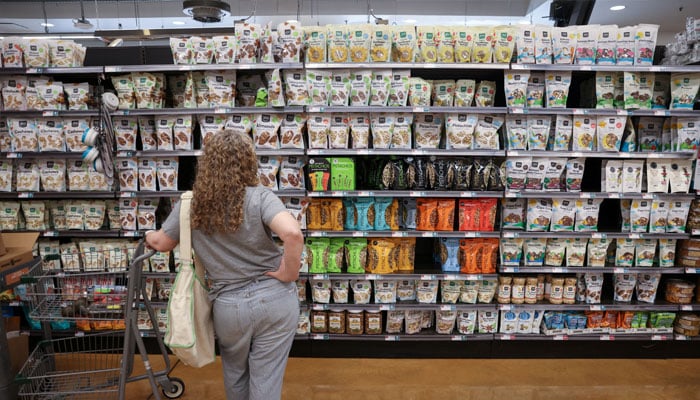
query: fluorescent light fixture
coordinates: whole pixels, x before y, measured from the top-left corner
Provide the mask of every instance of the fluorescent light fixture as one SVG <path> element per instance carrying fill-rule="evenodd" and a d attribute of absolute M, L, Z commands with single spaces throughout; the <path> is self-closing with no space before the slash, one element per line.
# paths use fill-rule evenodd
<path fill-rule="evenodd" d="M 55 25 L 51 23 L 41 23 L 41 26 L 46 27 L 54 27 Z"/>
<path fill-rule="evenodd" d="M 185 22 L 181 21 L 173 21 L 172 23 L 175 25 L 185 25 Z"/>
<path fill-rule="evenodd" d="M 415 19 L 406 19 L 402 22 L 409 23 L 415 23 L 418 21 Z"/>
<path fill-rule="evenodd" d="M 618 11 L 622 10 L 626 8 L 626 6 L 622 5 L 611 6 L 610 9 L 612 11 Z"/>

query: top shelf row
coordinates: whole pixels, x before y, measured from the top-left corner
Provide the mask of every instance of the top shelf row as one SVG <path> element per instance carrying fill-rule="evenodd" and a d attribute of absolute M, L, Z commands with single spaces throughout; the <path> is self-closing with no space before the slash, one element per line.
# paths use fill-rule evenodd
<path fill-rule="evenodd" d="M 190 71 L 223 70 L 258 70 L 281 69 L 298 69 L 302 68 L 317 69 L 353 69 L 376 68 L 428 69 L 479 70 L 509 70 L 564 71 L 641 72 L 700 72 L 700 65 L 677 66 L 671 65 L 634 66 L 616 65 L 560 65 L 554 64 L 478 63 L 395 63 L 308 63 L 232 64 L 199 64 L 189 65 L 167 64 L 81 67 L 65 68 L 0 68 L 0 74 L 92 74 L 134 72 L 167 72 Z"/>

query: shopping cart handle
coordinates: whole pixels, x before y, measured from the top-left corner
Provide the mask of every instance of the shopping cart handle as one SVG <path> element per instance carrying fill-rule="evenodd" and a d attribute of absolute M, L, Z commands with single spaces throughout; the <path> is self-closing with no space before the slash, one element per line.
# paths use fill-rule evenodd
<path fill-rule="evenodd" d="M 135 257 L 132 261 L 132 265 L 136 265 L 149 258 L 153 256 L 156 252 L 154 249 L 146 248 L 144 239 L 141 239 L 139 242 L 134 254 Z"/>

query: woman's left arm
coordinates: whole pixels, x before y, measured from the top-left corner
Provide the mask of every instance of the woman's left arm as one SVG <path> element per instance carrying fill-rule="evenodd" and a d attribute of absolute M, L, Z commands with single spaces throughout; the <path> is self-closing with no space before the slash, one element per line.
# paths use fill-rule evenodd
<path fill-rule="evenodd" d="M 169 251 L 173 249 L 177 246 L 178 242 L 169 236 L 161 229 L 157 231 L 147 231 L 144 236 L 145 240 L 147 246 L 157 251 L 164 252 Z"/>

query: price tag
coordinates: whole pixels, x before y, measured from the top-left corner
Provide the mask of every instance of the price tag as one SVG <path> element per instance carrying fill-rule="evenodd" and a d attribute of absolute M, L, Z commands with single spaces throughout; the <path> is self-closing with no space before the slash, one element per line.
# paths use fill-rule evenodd
<path fill-rule="evenodd" d="M 580 70 L 583 71 L 591 71 L 592 69 L 592 67 L 588 65 L 582 65 L 584 66 L 580 66 Z"/>
<path fill-rule="evenodd" d="M 635 233 L 631 233 L 629 236 L 630 239 L 639 239 L 641 238 L 641 234 Z"/>
<path fill-rule="evenodd" d="M 120 192 L 119 195 L 120 198 L 132 198 L 136 197 L 136 192 Z"/>
<path fill-rule="evenodd" d="M 514 267 L 502 267 L 502 272 L 507 273 L 517 273 L 519 269 L 520 268 Z"/>
<path fill-rule="evenodd" d="M 499 310 L 504 311 L 512 311 L 514 308 L 514 306 L 509 304 L 501 304 L 498 306 Z"/>
<path fill-rule="evenodd" d="M 42 114 L 43 117 L 54 117 L 59 115 L 59 112 L 57 111 L 46 110 L 48 111 L 43 111 Z"/>
<path fill-rule="evenodd" d="M 407 236 L 407 232 L 398 231 L 394 231 L 393 233 L 392 231 L 391 237 L 405 237 Z"/>
<path fill-rule="evenodd" d="M 456 306 L 452 305 L 441 305 L 440 307 L 440 311 L 452 311 L 456 310 Z"/>
<path fill-rule="evenodd" d="M 693 311 L 693 306 L 689 305 L 681 305 L 680 307 L 681 311 Z"/>
<path fill-rule="evenodd" d="M 452 335 L 450 339 L 452 341 L 463 341 L 467 340 L 466 336 L 462 335 Z"/>
<path fill-rule="evenodd" d="M 614 341 L 615 339 L 613 335 L 601 335 L 600 338 L 601 341 Z"/>
<path fill-rule="evenodd" d="M 675 337 L 676 340 L 688 340 L 688 337 L 684 335 L 678 334 L 676 334 Z"/>
<path fill-rule="evenodd" d="M 512 340 L 514 339 L 514 335 L 508 334 L 504 334 L 500 336 L 501 341 L 502 340 Z"/>
<path fill-rule="evenodd" d="M 141 235 L 139 231 L 123 231 L 122 234 L 122 236 L 127 237 L 138 237 Z"/>
<path fill-rule="evenodd" d="M 324 107 L 320 107 L 316 106 L 317 107 L 309 107 L 309 112 L 323 112 Z"/>
<path fill-rule="evenodd" d="M 75 333 L 75 337 L 81 337 L 85 336 L 85 332 L 81 331 L 76 331 Z"/>
<path fill-rule="evenodd" d="M 452 280 L 458 280 L 458 276 L 456 275 L 450 274 L 446 274 L 448 275 L 444 275 L 442 279 L 445 280 L 451 281 Z"/>
<path fill-rule="evenodd" d="M 686 274 L 694 274 L 698 273 L 698 269 L 694 268 L 686 268 Z"/>
<path fill-rule="evenodd" d="M 394 305 L 388 304 L 382 304 L 384 305 L 380 305 L 379 308 L 380 311 L 390 311 L 395 309 Z"/>
<path fill-rule="evenodd" d="M 589 308 L 590 311 L 601 311 L 603 310 L 603 306 L 601 305 L 590 305 Z"/>
<path fill-rule="evenodd" d="M 508 151 L 509 155 L 514 156 L 519 156 L 520 154 L 520 152 L 516 151 L 509 151 L 509 153 Z"/>
<path fill-rule="evenodd" d="M 516 238 L 518 234 L 514 232 L 504 232 L 503 235 L 504 238 Z"/>
<path fill-rule="evenodd" d="M 420 276 L 420 280 L 434 280 L 436 279 L 435 275 L 429 274 L 424 274 Z"/>
<path fill-rule="evenodd" d="M 621 193 L 611 193 L 607 196 L 611 199 L 619 199 L 621 195 L 619 194 Z"/>
<path fill-rule="evenodd" d="M 313 334 L 312 336 L 311 334 L 311 339 L 314 340 L 328 340 L 328 335 L 320 334 Z"/>
<path fill-rule="evenodd" d="M 573 157 L 583 157 L 583 153 L 581 152 L 572 152 L 571 155 Z"/>
<path fill-rule="evenodd" d="M 421 235 L 421 237 L 428 237 L 428 238 L 432 237 L 436 237 L 436 232 L 423 232 Z"/>
<path fill-rule="evenodd" d="M 7 153 L 7 158 L 14 158 L 19 159 L 17 158 L 22 158 L 22 153 L 10 152 L 12 153 Z"/>
<path fill-rule="evenodd" d="M 373 274 L 367 274 L 366 276 L 365 274 L 365 279 L 368 280 L 377 280 L 382 279 L 381 275 Z"/>
<path fill-rule="evenodd" d="M 427 153 L 423 150 L 417 149 L 413 149 L 410 151 L 411 155 L 423 155 Z"/>
<path fill-rule="evenodd" d="M 318 280 L 325 280 L 329 279 L 329 275 L 327 274 L 316 274 L 311 276 L 311 279 Z"/>
<path fill-rule="evenodd" d="M 592 199 L 596 197 L 595 193 L 587 192 L 581 192 L 580 195 L 581 198 L 588 199 Z"/>
<path fill-rule="evenodd" d="M 388 335 L 383 339 L 386 341 L 399 341 L 400 339 L 401 338 L 397 335 Z"/>
<path fill-rule="evenodd" d="M 617 115 L 620 116 L 625 116 L 629 115 L 629 112 L 625 110 L 617 110 Z"/>
<path fill-rule="evenodd" d="M 470 192 L 460 192 L 460 197 L 467 198 L 472 198 L 476 196 L 477 195 L 473 192 L 469 191 Z"/>
<path fill-rule="evenodd" d="M 606 237 L 606 235 L 601 233 L 592 233 L 591 237 L 595 239 L 602 239 Z"/>
<path fill-rule="evenodd" d="M 692 229 L 691 234 L 692 235 L 700 235 L 700 229 Z"/>
<path fill-rule="evenodd" d="M 511 114 L 522 114 L 524 113 L 524 109 L 522 108 L 511 108 L 510 110 Z"/>
<path fill-rule="evenodd" d="M 216 107 L 214 110 L 214 114 L 226 114 L 228 111 L 228 109 L 223 107 Z"/>
<path fill-rule="evenodd" d="M 358 197 L 369 197 L 373 196 L 373 192 L 365 191 L 360 191 L 357 193 Z"/>
<path fill-rule="evenodd" d="M 426 192 L 420 191 L 409 191 L 409 197 L 422 197 L 426 196 Z"/>
<path fill-rule="evenodd" d="M 26 199 L 35 197 L 33 192 L 21 192 L 19 193 L 18 194 L 18 198 L 21 199 Z"/>
<path fill-rule="evenodd" d="M 323 237 L 327 236 L 327 232 L 323 231 L 310 231 L 312 232 L 308 232 L 309 236 L 314 237 Z"/>
<path fill-rule="evenodd" d="M 412 111 L 416 113 L 418 113 L 427 112 L 428 108 L 424 107 L 413 107 Z"/>
<path fill-rule="evenodd" d="M 556 341 L 561 341 L 568 340 L 568 336 L 566 335 L 554 335 L 552 339 Z"/>
<path fill-rule="evenodd" d="M 121 72 L 122 68 L 118 66 L 113 66 L 109 67 L 105 67 L 105 72 L 109 73 L 112 72 Z"/>
<path fill-rule="evenodd" d="M 324 304 L 313 304 L 312 307 L 313 310 L 326 310 L 328 309 L 328 305 Z"/>
<path fill-rule="evenodd" d="M 58 231 L 53 231 L 49 230 L 51 231 L 46 231 L 41 234 L 45 237 L 57 237 L 59 236 Z"/>
<path fill-rule="evenodd" d="M 667 340 L 667 336 L 665 335 L 652 335 L 651 338 L 652 341 L 663 341 Z"/>
<path fill-rule="evenodd" d="M 582 109 L 573 109 L 573 115 L 584 115 L 586 110 Z"/>
<path fill-rule="evenodd" d="M 370 154 L 369 149 L 358 149 L 356 153 L 358 155 L 368 155 Z"/>
<path fill-rule="evenodd" d="M 627 273 L 627 270 L 624 268 L 614 268 L 613 271 L 615 273 Z"/>
<path fill-rule="evenodd" d="M 656 197 L 656 195 L 649 193 L 644 193 L 643 195 L 642 193 L 642 198 L 645 199 L 655 199 Z"/>
<path fill-rule="evenodd" d="M 658 66 L 650 66 L 649 69 L 649 71 L 654 72 L 658 72 L 662 71 L 662 67 Z"/>
<path fill-rule="evenodd" d="M 330 194 L 331 197 L 345 197 L 347 193 L 346 192 L 338 191 L 332 191 Z"/>
<path fill-rule="evenodd" d="M 482 276 L 479 274 L 470 274 L 466 276 L 466 280 L 469 281 L 475 281 L 482 280 Z"/>
<path fill-rule="evenodd" d="M 559 267 L 555 267 L 553 268 L 552 269 L 552 273 L 562 273 L 566 272 L 564 268 Z"/>
<path fill-rule="evenodd" d="M 653 114 L 656 116 L 668 116 L 670 113 L 666 110 L 654 110 Z"/>
<path fill-rule="evenodd" d="M 367 233 L 363 231 L 354 231 L 352 235 L 352 237 L 366 237 L 367 235 Z"/>
<path fill-rule="evenodd" d="M 26 71 L 27 74 L 32 74 L 41 73 L 41 69 L 39 68 L 27 68 Z"/>

